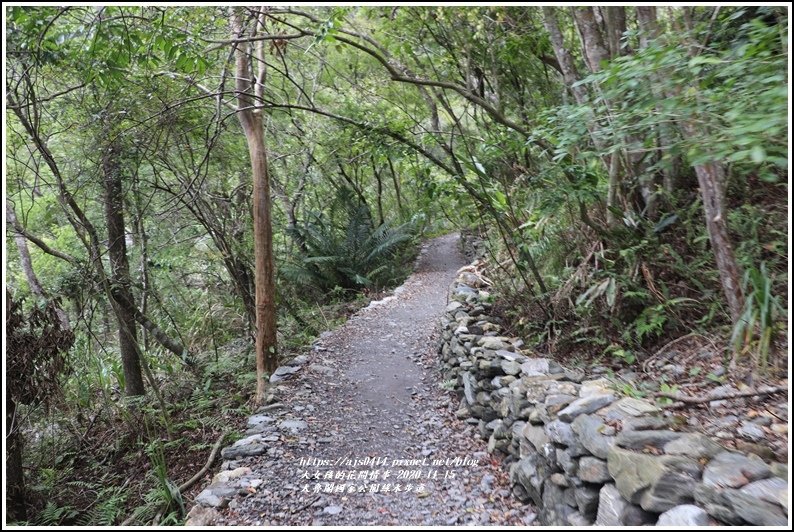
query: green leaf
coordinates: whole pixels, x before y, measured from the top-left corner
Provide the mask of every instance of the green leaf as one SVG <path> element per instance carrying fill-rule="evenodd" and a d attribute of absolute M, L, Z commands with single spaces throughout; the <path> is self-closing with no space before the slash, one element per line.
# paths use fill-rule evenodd
<path fill-rule="evenodd" d="M 766 159 L 766 152 L 763 147 L 759 145 L 755 145 L 752 149 L 750 155 L 751 159 L 754 163 L 759 164 L 763 163 Z"/>

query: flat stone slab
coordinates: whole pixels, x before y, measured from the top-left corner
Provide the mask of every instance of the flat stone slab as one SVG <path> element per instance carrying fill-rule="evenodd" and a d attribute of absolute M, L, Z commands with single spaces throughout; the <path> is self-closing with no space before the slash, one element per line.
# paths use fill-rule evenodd
<path fill-rule="evenodd" d="M 509 343 L 509 339 L 505 337 L 489 336 L 482 336 L 477 342 L 477 344 L 485 349 L 488 349 L 496 351 L 503 350 L 511 351 L 515 348 Z"/>
<path fill-rule="evenodd" d="M 573 402 L 558 413 L 559 419 L 566 422 L 571 422 L 578 416 L 582 414 L 589 414 L 612 403 L 617 398 L 611 393 L 601 393 L 582 397 Z"/>
<path fill-rule="evenodd" d="M 252 456 L 257 456 L 263 454 L 266 450 L 267 446 L 261 434 L 255 434 L 239 440 L 230 446 L 221 450 L 221 455 L 224 460 L 232 460 L 243 457 Z"/>
<path fill-rule="evenodd" d="M 644 449 L 646 447 L 651 447 L 661 449 L 666 444 L 680 438 L 681 433 L 665 430 L 644 430 L 642 431 L 623 431 L 617 436 L 616 443 L 623 448 L 638 450 Z"/>
<path fill-rule="evenodd" d="M 206 507 L 223 508 L 228 505 L 229 501 L 238 493 L 238 488 L 227 484 L 220 483 L 218 484 L 212 484 L 201 492 L 195 499 L 195 503 Z"/>
<path fill-rule="evenodd" d="M 275 383 L 284 380 L 301 369 L 299 366 L 281 366 L 276 369 L 270 378 L 270 383 Z"/>
<path fill-rule="evenodd" d="M 664 454 L 688 456 L 694 458 L 712 458 L 718 454 L 725 451 L 724 448 L 703 434 L 697 433 L 684 433 L 679 438 L 669 442 L 664 445 Z"/>
<path fill-rule="evenodd" d="M 530 358 L 521 364 L 521 370 L 522 374 L 532 377 L 546 375 L 550 373 L 549 368 L 549 360 L 545 358 Z"/>
<path fill-rule="evenodd" d="M 265 414 L 257 414 L 249 417 L 247 424 L 248 428 L 252 428 L 258 426 L 272 423 L 274 420 L 274 418 Z"/>
<path fill-rule="evenodd" d="M 278 426 L 281 430 L 288 431 L 295 433 L 303 430 L 307 428 L 308 426 L 306 422 L 301 420 L 296 420 L 284 420 L 279 423 Z"/>

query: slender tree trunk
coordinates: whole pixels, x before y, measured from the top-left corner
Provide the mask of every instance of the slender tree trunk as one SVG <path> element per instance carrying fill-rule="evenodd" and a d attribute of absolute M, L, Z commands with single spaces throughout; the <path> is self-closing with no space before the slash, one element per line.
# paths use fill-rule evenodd
<path fill-rule="evenodd" d="M 119 344 L 125 380 L 125 393 L 129 396 L 143 395 L 145 391 L 137 342 L 135 313 L 132 308 L 135 304 L 131 289 L 130 273 L 126 247 L 126 234 L 124 220 L 124 208 L 119 146 L 112 141 L 102 158 L 103 181 L 105 190 L 105 214 L 108 236 L 108 251 L 111 267 L 111 293 L 116 301 L 124 303 L 114 305 L 118 326 Z"/>
<path fill-rule="evenodd" d="M 615 58 L 623 55 L 627 55 L 628 51 L 626 48 L 621 48 L 621 39 L 626 30 L 626 18 L 625 7 L 621 6 L 604 6 L 603 10 L 605 22 L 607 38 L 611 57 Z"/>
<path fill-rule="evenodd" d="M 722 164 L 715 161 L 694 166 L 697 176 L 706 219 L 707 228 L 722 286 L 728 305 L 731 317 L 734 324 L 741 318 L 744 305 L 744 295 L 741 283 L 742 275 L 734 254 L 727 227 L 727 214 L 724 210 L 724 194 L 725 172 Z M 696 126 L 691 121 L 686 121 L 681 124 L 685 134 L 691 138 L 697 138 L 701 136 Z"/>
<path fill-rule="evenodd" d="M 133 188 L 135 211 L 135 226 L 138 238 L 138 244 L 140 247 L 140 266 L 141 298 L 140 311 L 145 317 L 148 313 L 148 300 L 149 292 L 152 288 L 149 271 L 148 235 L 145 227 L 144 220 L 143 203 L 138 185 L 138 177 L 136 175 L 133 181 Z M 150 342 L 149 331 L 143 327 L 143 340 L 144 350 L 148 351 Z"/>
<path fill-rule="evenodd" d="M 253 108 L 261 99 L 264 94 L 265 60 L 264 55 L 264 42 L 255 43 L 254 57 L 255 65 L 252 69 L 246 44 L 240 43 L 235 46 L 236 85 L 238 106 L 237 115 L 246 137 L 251 162 L 253 182 L 253 206 L 255 273 L 257 385 L 255 402 L 259 404 L 263 400 L 266 387 L 265 374 L 275 371 L 277 364 L 276 309 L 275 304 L 275 274 L 273 255 L 270 196 L 266 149 L 261 109 Z M 245 38 L 241 9 L 234 8 L 231 18 L 233 39 Z M 264 15 L 261 10 L 256 25 L 262 25 Z M 257 26 L 250 34 L 255 35 Z"/>
<path fill-rule="evenodd" d="M 31 258 L 27 244 L 27 240 L 20 232 L 15 230 L 19 223 L 16 216 L 14 207 L 8 198 L 6 201 L 6 219 L 9 229 L 14 232 L 14 241 L 18 251 L 22 268 L 27 280 L 32 293 L 41 298 L 45 297 L 44 291 L 32 267 L 32 263 Z"/>
<path fill-rule="evenodd" d="M 387 157 L 387 159 L 395 191 L 396 199 L 398 210 L 401 214 L 403 212 L 403 208 L 399 181 L 393 165 L 393 163 L 390 157 Z"/>
<path fill-rule="evenodd" d="M 24 476 L 22 447 L 23 445 L 16 417 L 17 405 L 8 393 L 6 399 L 6 485 L 7 489 L 6 496 L 6 501 L 9 519 L 5 520 L 7 525 L 10 522 L 27 520 L 26 490 Z"/>
<path fill-rule="evenodd" d="M 591 72 L 596 72 L 600 70 L 602 61 L 608 60 L 610 56 L 609 52 L 606 47 L 598 25 L 595 19 L 595 14 L 592 7 L 571 7 L 577 27 L 581 35 L 585 54 Z"/>
<path fill-rule="evenodd" d="M 372 162 L 374 175 L 376 179 L 377 189 L 377 208 L 379 220 L 379 225 L 383 225 L 385 222 L 384 218 L 383 201 L 382 203 L 383 186 L 381 173 L 379 172 L 373 157 Z"/>
<path fill-rule="evenodd" d="M 657 10 L 655 6 L 636 6 L 637 21 L 639 28 L 639 45 L 641 49 L 646 48 L 652 40 L 659 39 L 660 31 L 657 18 Z M 680 156 L 670 156 L 668 163 L 662 166 L 662 187 L 668 195 L 673 193 L 677 187 L 682 165 Z M 658 125 L 659 144 L 664 147 L 671 146 L 675 143 L 676 132 L 671 124 L 665 122 Z M 665 98 L 674 96 L 670 93 L 663 90 L 651 89 L 658 91 L 657 98 L 660 102 Z M 659 86 L 664 88 L 663 78 L 665 73 L 661 72 L 652 78 L 659 81 Z M 657 112 L 662 113 L 661 103 L 656 104 Z"/>
<path fill-rule="evenodd" d="M 559 27 L 554 8 L 552 7 L 543 7 L 544 25 L 549 35 L 555 55 L 560 67 L 564 82 L 569 89 L 573 94 L 575 99 L 578 104 L 583 105 L 588 102 L 588 96 L 586 87 L 580 84 L 576 84 L 580 79 L 572 56 L 565 46 L 563 37 Z"/>
<path fill-rule="evenodd" d="M 7 198 L 6 203 L 6 218 L 8 226 L 14 233 L 14 239 L 20 258 L 21 264 L 32 293 L 41 298 L 47 298 L 48 296 L 37 277 L 33 268 L 26 237 L 23 234 L 23 229 L 17 218 L 13 204 Z M 70 329 L 69 319 L 65 310 L 56 302 L 56 313 L 63 329 Z"/>

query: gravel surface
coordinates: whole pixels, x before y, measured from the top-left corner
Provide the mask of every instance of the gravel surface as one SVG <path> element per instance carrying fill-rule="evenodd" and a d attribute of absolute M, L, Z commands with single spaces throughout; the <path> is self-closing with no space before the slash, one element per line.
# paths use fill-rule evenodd
<path fill-rule="evenodd" d="M 485 452 L 486 443 L 475 434 L 476 428 L 454 418 L 459 401 L 441 386 L 436 357 L 439 318 L 446 307 L 449 284 L 465 261 L 458 250 L 458 235 L 448 235 L 427 242 L 419 257 L 416 271 L 394 295 L 357 313 L 343 327 L 322 336 L 299 371 L 275 387 L 263 414 L 273 418 L 267 453 L 225 464 L 228 469 L 246 466 L 262 481 L 231 501 L 215 525 L 376 525 L 531 524 L 535 517 L 532 508 L 511 498 L 506 468 Z"/>

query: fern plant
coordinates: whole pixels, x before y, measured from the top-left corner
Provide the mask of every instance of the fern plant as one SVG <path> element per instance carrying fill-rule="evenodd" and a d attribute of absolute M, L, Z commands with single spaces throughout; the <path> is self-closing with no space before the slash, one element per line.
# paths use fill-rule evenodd
<path fill-rule="evenodd" d="M 337 287 L 350 291 L 359 291 L 365 288 L 382 287 L 396 280 L 400 275 L 400 256 L 413 238 L 412 222 L 393 227 L 387 223 L 375 227 L 369 208 L 357 199 L 349 189 L 341 189 L 328 208 L 328 213 L 320 212 L 311 213 L 303 224 L 290 229 L 295 240 L 300 243 L 301 251 L 296 258 L 281 268 L 282 273 L 289 281 L 328 293 Z"/>

